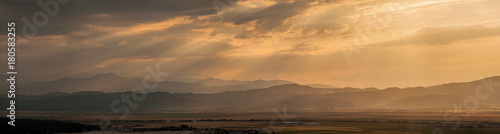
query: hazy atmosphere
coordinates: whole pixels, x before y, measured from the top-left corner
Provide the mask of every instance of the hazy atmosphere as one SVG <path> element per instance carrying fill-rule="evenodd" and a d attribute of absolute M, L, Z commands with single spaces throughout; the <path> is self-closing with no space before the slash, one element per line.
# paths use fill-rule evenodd
<path fill-rule="evenodd" d="M 260 0 L 236 1 L 232 5 L 224 0 L 222 8 L 213 5 L 214 1 L 206 0 L 172 1 L 116 1 L 86 0 L 84 1 L 71 1 L 67 4 L 59 7 L 60 13 L 49 19 L 47 25 L 38 29 L 38 33 L 29 39 L 29 43 L 19 42 L 19 65 L 20 75 L 34 80 L 45 81 L 66 77 L 89 77 L 97 74 L 108 73 L 141 78 L 146 74 L 143 67 L 160 65 L 162 71 L 170 73 L 168 78 L 183 79 L 204 79 L 210 77 L 229 80 L 266 80 L 281 79 L 303 84 L 325 84 L 342 87 L 374 87 L 381 88 L 392 87 L 429 86 L 448 82 L 469 81 L 500 74 L 498 58 L 500 27 L 499 22 L 500 2 L 496 0 L 475 0 L 471 1 L 445 0 L 416 1 L 366 0 L 353 1 L 343 0 Z M 43 10 L 37 3 L 29 0 L 20 1 L 2 1 L 0 5 L 2 21 L 17 20 L 19 24 L 25 16 L 31 20 L 31 16 L 37 11 Z"/>
<path fill-rule="evenodd" d="M 5 44 L 0 52 L 3 67 L 0 97 L 1 118 L 0 133 L 74 133 L 97 134 L 139 133 L 186 134 L 313 134 L 345 133 L 380 134 L 479 134 L 500 133 L 500 91 L 496 91 L 500 86 L 500 0 L 0 0 L 0 11 L 0 41 Z"/>

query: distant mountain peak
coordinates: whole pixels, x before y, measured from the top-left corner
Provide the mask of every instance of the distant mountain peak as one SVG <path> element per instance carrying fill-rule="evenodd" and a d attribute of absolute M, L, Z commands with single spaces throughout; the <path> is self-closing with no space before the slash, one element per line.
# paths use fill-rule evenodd
<path fill-rule="evenodd" d="M 250 81 L 242 81 L 233 79 L 231 80 L 227 80 L 210 77 L 209 78 L 197 80 L 196 83 L 201 84 L 207 86 L 237 86 L 237 85 L 246 87 L 248 89 L 254 89 L 265 88 L 278 85 L 289 84 L 294 83 L 289 81 L 283 80 L 267 80 L 261 79 Z"/>
<path fill-rule="evenodd" d="M 304 87 L 308 88 L 312 88 L 312 87 L 304 85 L 296 84 L 297 83 L 292 83 L 290 84 L 276 85 L 277 86 L 268 87 L 271 88 L 291 88 L 300 87 L 304 88 Z"/>
<path fill-rule="evenodd" d="M 101 74 L 95 75 L 89 78 L 104 78 L 119 77 L 123 77 L 113 73 L 103 73 L 105 74 Z"/>
<path fill-rule="evenodd" d="M 218 80 L 218 79 L 211 77 L 209 77 L 204 80 Z"/>

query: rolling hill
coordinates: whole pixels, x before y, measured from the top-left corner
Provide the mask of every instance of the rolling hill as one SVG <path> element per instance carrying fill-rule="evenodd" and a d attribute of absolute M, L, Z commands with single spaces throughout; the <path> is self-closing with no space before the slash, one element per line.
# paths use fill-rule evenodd
<path fill-rule="evenodd" d="M 266 110 L 286 106 L 291 109 L 342 108 L 419 108 L 442 107 L 451 107 L 455 104 L 462 104 L 467 97 L 477 97 L 476 90 L 479 87 L 484 87 L 477 93 L 484 94 L 489 93 L 489 97 L 478 99 L 480 105 L 496 105 L 500 103 L 500 92 L 494 90 L 500 86 L 497 81 L 500 81 L 500 77 L 497 76 L 469 82 L 464 82 L 444 84 L 428 87 L 394 88 L 389 88 L 381 90 L 372 88 L 315 88 L 308 86 L 293 84 L 287 84 L 258 89 L 231 91 L 225 91 L 217 93 L 206 94 L 192 93 L 171 93 L 163 91 L 153 92 L 147 93 L 144 100 L 135 102 L 140 110 L 177 110 L 181 109 L 192 110 Z M 78 111 L 82 110 L 97 111 L 110 111 L 110 106 L 113 101 L 122 99 L 122 95 L 132 95 L 131 91 L 119 92 L 111 92 L 116 91 L 121 88 L 105 90 L 110 92 L 94 91 L 81 91 L 70 93 L 57 92 L 40 95 L 18 95 L 16 99 L 16 104 L 19 104 L 21 110 L 47 110 Z M 99 84 L 106 83 L 99 80 L 105 79 L 121 79 L 121 77 L 109 75 L 102 76 L 94 76 L 92 80 L 79 78 L 69 79 L 62 79 L 52 82 L 55 83 L 63 82 L 66 84 L 56 88 L 62 89 L 83 90 L 87 83 Z M 179 90 L 183 88 L 190 89 L 188 88 L 207 87 L 206 85 L 168 82 L 159 85 L 177 85 Z M 119 86 L 125 88 L 133 84 L 133 79 L 123 79 L 123 81 L 131 81 Z M 54 88 L 48 83 L 34 83 L 47 88 Z M 7 101 L 6 95 L 1 95 L 0 100 Z M 95 87 L 94 88 L 104 90 L 109 86 Z M 494 87 L 491 91 L 486 88 L 488 86 Z M 0 105 L 2 107 L 7 107 L 6 103 Z"/>
<path fill-rule="evenodd" d="M 108 74 L 101 74 L 85 78 L 63 78 L 52 81 L 43 82 L 35 81 L 27 81 L 20 82 L 19 88 L 23 89 L 18 92 L 19 94 L 32 95 L 39 95 L 54 92 L 72 93 L 82 91 L 96 91 L 108 93 L 115 92 L 122 92 L 131 91 L 134 87 L 143 85 L 143 79 L 137 78 L 119 76 L 115 74 L 110 73 Z M 222 80 L 220 79 L 208 78 L 210 79 L 200 80 L 197 82 L 191 83 L 172 81 L 163 81 L 159 82 L 157 87 L 152 92 L 186 93 L 195 93 L 200 94 L 217 93 L 227 91 L 239 91 L 252 89 L 263 88 L 279 85 L 288 84 L 292 84 L 292 82 L 280 80 L 274 80 L 268 81 L 264 80 L 248 81 Z M 7 88 L 7 85 L 3 86 Z"/>

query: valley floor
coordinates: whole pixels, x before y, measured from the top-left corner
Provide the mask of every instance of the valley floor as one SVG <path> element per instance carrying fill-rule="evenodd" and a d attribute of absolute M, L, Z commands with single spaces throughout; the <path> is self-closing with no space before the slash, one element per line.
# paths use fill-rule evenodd
<path fill-rule="evenodd" d="M 122 120 L 117 119 L 121 114 L 101 112 L 80 112 L 20 111 L 17 115 L 21 118 L 57 120 L 93 125 L 101 125 L 101 128 L 105 128 L 117 132 L 132 132 L 172 126 L 178 127 L 184 125 L 197 128 L 197 131 L 184 131 L 187 133 L 205 132 L 214 131 L 212 132 L 222 131 L 226 132 L 233 131 L 289 133 L 313 133 L 317 134 L 322 133 L 382 133 L 386 134 L 395 133 L 437 133 L 441 132 L 448 133 L 500 133 L 500 112 L 493 110 L 476 111 L 467 113 L 449 113 L 437 110 L 432 111 L 418 110 L 409 111 L 407 110 L 341 110 L 319 111 L 286 111 L 279 110 L 272 112 L 181 112 L 164 112 L 150 111 L 134 112 Z M 108 124 L 104 127 L 102 124 Z M 165 130 L 164 133 L 170 133 Z"/>

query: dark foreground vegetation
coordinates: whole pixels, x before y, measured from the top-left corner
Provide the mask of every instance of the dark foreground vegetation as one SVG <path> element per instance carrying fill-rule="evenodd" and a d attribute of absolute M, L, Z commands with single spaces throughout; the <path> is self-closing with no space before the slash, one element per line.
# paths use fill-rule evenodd
<path fill-rule="evenodd" d="M 53 120 L 47 120 L 25 119 L 17 119 L 16 118 L 15 123 L 16 126 L 7 125 L 9 124 L 5 123 L 11 120 L 7 118 L 0 118 L 0 122 L 4 125 L 0 125 L 0 133 L 3 134 L 26 133 L 73 133 L 80 132 L 95 131 L 100 130 L 99 126 L 92 125 L 88 125 L 76 123 L 68 122 Z"/>

